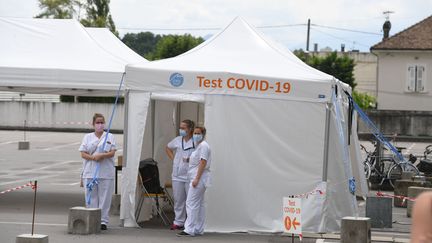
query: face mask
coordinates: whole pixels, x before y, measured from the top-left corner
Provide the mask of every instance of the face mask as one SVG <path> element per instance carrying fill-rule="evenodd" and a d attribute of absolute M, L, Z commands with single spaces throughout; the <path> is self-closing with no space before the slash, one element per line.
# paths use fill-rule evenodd
<path fill-rule="evenodd" d="M 194 134 L 193 137 L 193 141 L 196 143 L 201 142 L 203 138 L 202 134 Z"/>
<path fill-rule="evenodd" d="M 185 137 L 187 134 L 187 132 L 183 129 L 179 129 L 179 135 L 183 137 Z"/>
<path fill-rule="evenodd" d="M 105 124 L 101 123 L 97 123 L 96 125 L 95 123 L 95 131 L 98 132 L 103 132 L 104 128 L 105 128 Z"/>

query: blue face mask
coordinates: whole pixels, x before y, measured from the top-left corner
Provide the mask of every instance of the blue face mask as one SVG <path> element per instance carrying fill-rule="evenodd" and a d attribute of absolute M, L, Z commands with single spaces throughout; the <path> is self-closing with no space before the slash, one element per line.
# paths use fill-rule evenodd
<path fill-rule="evenodd" d="M 202 141 L 203 139 L 203 138 L 202 134 L 194 134 L 193 137 L 193 141 L 196 143 L 198 143 Z"/>
<path fill-rule="evenodd" d="M 179 135 L 183 137 L 184 137 L 188 134 L 187 133 L 185 130 L 181 129 L 179 129 Z"/>

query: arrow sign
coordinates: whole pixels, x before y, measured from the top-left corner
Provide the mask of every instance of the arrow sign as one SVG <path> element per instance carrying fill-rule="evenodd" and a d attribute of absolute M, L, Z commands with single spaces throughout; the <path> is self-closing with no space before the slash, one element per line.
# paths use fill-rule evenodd
<path fill-rule="evenodd" d="M 284 198 L 283 199 L 283 222 L 286 234 L 287 233 L 300 235 L 302 234 L 301 213 L 302 212 L 301 207 L 301 199 L 299 198 L 290 198 L 286 197 Z"/>

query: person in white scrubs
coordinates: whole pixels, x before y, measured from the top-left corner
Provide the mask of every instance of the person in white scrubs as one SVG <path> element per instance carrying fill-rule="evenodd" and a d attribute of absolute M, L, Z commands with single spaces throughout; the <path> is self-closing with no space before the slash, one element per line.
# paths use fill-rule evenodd
<path fill-rule="evenodd" d="M 173 162 L 172 181 L 172 185 L 174 201 L 174 206 L 175 218 L 170 230 L 180 230 L 184 229 L 184 224 L 186 220 L 186 203 L 187 193 L 189 189 L 188 173 L 189 163 L 189 158 L 191 154 L 195 149 L 195 145 L 192 138 L 195 124 L 190 120 L 185 120 L 180 123 L 179 131 L 179 135 L 167 144 L 166 151 L 167 155 Z"/>
<path fill-rule="evenodd" d="M 190 155 L 188 175 L 190 182 L 186 203 L 187 218 L 185 224 L 185 230 L 177 234 L 179 236 L 192 236 L 201 235 L 204 233 L 205 219 L 205 201 L 204 196 L 206 190 L 210 185 L 211 173 L 210 175 L 211 157 L 211 150 L 209 144 L 205 141 L 206 129 L 203 127 L 196 127 L 194 131 L 193 138 L 196 145 L 196 150 Z"/>
<path fill-rule="evenodd" d="M 85 135 L 79 148 L 82 158 L 84 159 L 82 172 L 81 174 L 82 184 L 85 188 L 85 192 L 86 200 L 90 195 L 90 203 L 86 203 L 86 207 L 91 208 L 101 208 L 101 229 L 106 231 L 109 220 L 109 210 L 111 205 L 111 201 L 114 190 L 114 179 L 115 175 L 114 158 L 116 147 L 114 137 L 111 133 L 107 134 L 104 130 L 105 126 L 105 119 L 103 115 L 96 112 L 93 117 L 93 126 L 95 131 Z M 99 165 L 99 170 L 96 176 L 98 183 L 95 183 L 90 193 L 86 186 L 91 182 L 95 175 L 97 165 Z M 105 137 L 108 135 L 105 146 L 104 145 Z"/>

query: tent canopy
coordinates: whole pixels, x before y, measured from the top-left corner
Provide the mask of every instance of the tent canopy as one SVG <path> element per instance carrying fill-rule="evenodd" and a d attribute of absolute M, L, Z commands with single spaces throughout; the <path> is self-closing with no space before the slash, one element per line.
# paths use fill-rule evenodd
<path fill-rule="evenodd" d="M 126 65 L 132 63 L 146 62 L 146 60 L 135 53 L 125 45 L 107 29 L 101 28 L 84 28 L 78 21 L 71 19 L 33 19 L 0 17 L 0 51 L 1 55 L 0 62 L 0 90 L 20 92 L 74 95 L 114 95 L 117 89 Z"/>
<path fill-rule="evenodd" d="M 355 196 L 349 191 L 348 182 L 354 175 L 358 184 L 364 183 L 358 161 L 357 132 L 352 129 L 352 135 L 348 136 L 348 105 L 342 89 L 350 89 L 331 76 L 314 69 L 303 63 L 288 50 L 268 40 L 241 18 L 237 18 L 221 32 L 187 53 L 173 58 L 152 62 L 127 66 L 125 84 L 128 90 L 125 138 L 126 138 L 125 163 L 122 174 L 122 185 L 121 218 L 127 227 L 136 226 L 136 185 L 139 161 L 150 157 L 158 161 L 162 184 L 170 178 L 171 162 L 165 154 L 165 146 L 177 133 L 178 123 L 183 119 L 192 119 L 199 123 L 203 121 L 207 129 L 207 139 L 212 149 L 212 187 L 206 192 L 207 202 L 207 231 L 225 232 L 248 231 L 261 231 L 274 232 L 283 230 L 282 213 L 282 198 L 291 195 L 299 195 L 319 190 L 324 191 L 324 195 L 312 195 L 303 200 L 303 226 L 305 231 L 326 232 L 339 230 L 341 217 L 355 215 L 357 211 Z"/>
<path fill-rule="evenodd" d="M 305 64 L 287 49 L 267 39 L 240 17 L 237 17 L 222 31 L 195 48 L 177 57 L 135 65 L 127 65 L 127 87 L 134 90 L 157 91 L 165 91 L 197 93 L 229 94 L 250 96 L 271 97 L 282 99 L 295 99 L 319 101 L 328 101 L 330 96 L 334 78 Z M 184 83 L 178 87 L 169 82 L 179 76 L 183 77 Z M 209 80 L 206 86 L 205 79 Z"/>

